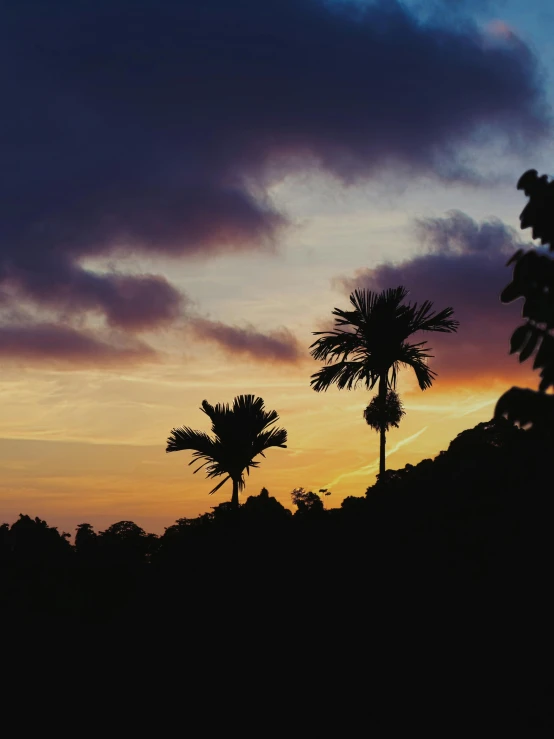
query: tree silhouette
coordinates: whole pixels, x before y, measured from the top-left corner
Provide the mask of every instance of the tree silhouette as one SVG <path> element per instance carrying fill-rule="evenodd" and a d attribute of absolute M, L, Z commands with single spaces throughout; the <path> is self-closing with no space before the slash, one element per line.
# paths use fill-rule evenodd
<path fill-rule="evenodd" d="M 90 523 L 82 523 L 77 526 L 75 537 L 75 547 L 77 551 L 89 547 L 91 543 L 95 542 L 97 539 L 97 535 Z"/>
<path fill-rule="evenodd" d="M 56 527 L 49 526 L 46 521 L 37 517 L 33 518 L 21 513 L 18 520 L 12 524 L 9 537 L 11 554 L 20 561 L 37 562 L 44 564 L 50 561 L 62 558 L 72 549 L 69 543 L 70 534 L 64 532 L 60 534 Z"/>
<path fill-rule="evenodd" d="M 307 491 L 302 487 L 297 487 L 291 493 L 292 503 L 297 506 L 297 511 L 295 515 L 301 518 L 307 516 L 311 518 L 321 516 L 324 512 L 324 504 L 319 495 L 311 491 Z"/>
<path fill-rule="evenodd" d="M 512 282 L 502 291 L 501 302 L 508 303 L 519 298 L 524 298 L 522 316 L 527 322 L 515 330 L 510 341 L 510 353 L 519 353 L 519 361 L 523 362 L 535 354 L 533 369 L 539 369 L 541 381 L 537 392 L 528 389 L 512 388 L 499 399 L 495 412 L 495 416 L 505 416 L 524 425 L 529 425 L 541 433 L 551 433 L 554 428 L 554 395 L 546 393 L 554 384 L 554 268 L 554 260 L 545 254 L 539 254 L 535 251 L 519 250 L 507 263 L 514 263 Z M 532 237 L 549 246 L 550 251 L 554 251 L 554 181 L 549 181 L 545 175 L 538 177 L 537 170 L 529 170 L 522 175 L 517 185 L 530 199 L 520 216 L 521 229 L 532 227 Z"/>
<path fill-rule="evenodd" d="M 209 492 L 214 493 L 231 478 L 233 486 L 231 505 L 236 509 L 239 505 L 239 491 L 245 487 L 244 472 L 259 466 L 259 461 L 254 461 L 258 455 L 265 456 L 264 451 L 271 447 L 286 448 L 287 436 L 286 430 L 281 428 L 270 428 L 279 418 L 278 412 L 265 410 L 263 399 L 252 395 L 242 395 L 235 397 L 232 407 L 227 404 L 210 405 L 207 400 L 203 400 L 201 409 L 211 420 L 213 437 L 185 426 L 171 430 L 167 443 L 167 452 L 186 450 L 193 450 L 193 460 L 189 463 L 202 462 L 194 473 L 205 467 L 207 478 L 226 477 Z"/>
<path fill-rule="evenodd" d="M 400 421 L 405 414 L 402 404 L 398 395 L 395 391 L 388 389 L 384 403 L 379 395 L 375 396 L 364 410 L 364 419 L 368 425 L 380 434 L 380 459 L 385 457 L 386 441 L 386 435 L 392 425 L 398 429 Z"/>
<path fill-rule="evenodd" d="M 251 518 L 257 526 L 263 525 L 268 523 L 287 521 L 291 516 L 290 510 L 286 508 L 274 497 L 269 495 L 267 488 L 263 487 L 258 496 L 249 496 L 246 501 L 241 507 L 241 515 Z"/>
<path fill-rule="evenodd" d="M 78 556 L 86 558 L 90 558 L 96 555 L 98 544 L 98 536 L 90 523 L 82 523 L 77 526 L 75 537 L 75 550 Z"/>
<path fill-rule="evenodd" d="M 98 540 L 105 555 L 113 561 L 130 563 L 143 561 L 147 559 L 153 548 L 158 537 L 153 534 L 147 534 L 142 528 L 132 521 L 123 520 L 113 524 L 104 531 L 100 532 Z"/>
<path fill-rule="evenodd" d="M 420 304 L 402 304 L 409 292 L 402 286 L 379 293 L 358 289 L 349 296 L 354 310 L 334 309 L 335 330 L 312 333 L 320 337 L 310 346 L 312 357 L 326 361 L 326 365 L 312 375 L 311 385 L 317 392 L 326 390 L 334 383 L 340 389 L 353 389 L 360 383 L 370 390 L 379 382 L 378 396 L 380 407 L 386 408 L 387 389 L 395 390 L 398 371 L 401 365 L 412 368 L 422 391 L 430 387 L 437 374 L 427 366 L 426 360 L 433 355 L 427 353 L 426 341 L 410 343 L 406 339 L 420 331 L 429 331 L 447 333 L 456 332 L 459 322 L 451 318 L 454 310 L 449 307 L 437 313 L 433 311 L 433 305 L 429 300 Z M 385 473 L 385 453 L 386 435 L 381 432 L 380 474 Z"/>

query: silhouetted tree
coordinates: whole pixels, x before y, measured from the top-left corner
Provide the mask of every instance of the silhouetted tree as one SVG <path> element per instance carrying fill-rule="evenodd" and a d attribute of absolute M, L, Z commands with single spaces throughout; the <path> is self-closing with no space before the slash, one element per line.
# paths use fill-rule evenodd
<path fill-rule="evenodd" d="M 341 509 L 346 512 L 350 515 L 354 515 L 358 514 L 360 510 L 365 510 L 366 500 L 365 498 L 356 496 L 348 496 L 344 498 L 341 504 Z"/>
<path fill-rule="evenodd" d="M 78 554 L 88 554 L 93 550 L 97 542 L 97 535 L 90 523 L 78 524 L 75 536 L 75 548 Z"/>
<path fill-rule="evenodd" d="M 147 536 L 145 531 L 138 525 L 131 521 L 124 520 L 113 524 L 107 529 L 101 533 L 101 536 L 106 537 L 112 537 L 122 541 L 137 541 Z"/>
<path fill-rule="evenodd" d="M 315 493 L 311 491 L 307 491 L 302 487 L 297 487 L 291 493 L 292 503 L 297 506 L 297 511 L 295 515 L 302 517 L 310 516 L 311 517 L 317 516 L 323 514 L 324 510 L 324 505 L 322 499 Z"/>
<path fill-rule="evenodd" d="M 186 450 L 193 450 L 193 460 L 189 463 L 202 462 L 194 473 L 205 467 L 207 478 L 226 476 L 209 494 L 215 493 L 227 480 L 232 479 L 233 489 L 231 501 L 235 509 L 239 507 L 239 491 L 245 487 L 244 472 L 259 466 L 259 461 L 254 461 L 258 455 L 265 456 L 264 451 L 272 447 L 286 448 L 287 434 L 286 429 L 276 428 L 269 428 L 279 419 L 278 412 L 265 410 L 263 399 L 252 395 L 240 395 L 235 398 L 231 407 L 227 404 L 218 404 L 214 407 L 204 400 L 201 409 L 211 419 L 213 438 L 204 432 L 196 431 L 186 426 L 172 430 L 167 442 L 167 452 Z"/>
<path fill-rule="evenodd" d="M 310 346 L 312 357 L 326 361 L 326 365 L 312 375 L 311 384 L 315 391 L 325 391 L 334 383 L 340 389 L 353 389 L 360 383 L 370 390 L 379 382 L 378 396 L 381 408 L 386 409 L 387 389 L 395 390 L 399 367 L 403 365 L 412 368 L 422 391 L 430 387 L 437 374 L 428 367 L 426 360 L 433 355 L 427 353 L 426 341 L 410 343 L 406 339 L 420 331 L 449 333 L 456 332 L 459 322 L 451 318 L 454 310 L 449 307 L 437 313 L 433 312 L 433 304 L 426 300 L 420 305 L 402 303 L 408 292 L 403 286 L 377 293 L 365 290 L 356 290 L 349 296 L 353 310 L 334 309 L 335 330 L 313 333 L 320 337 Z M 380 474 L 385 472 L 385 453 L 386 435 L 383 422 L 381 431 Z"/>
<path fill-rule="evenodd" d="M 498 417 L 503 415 L 524 425 L 529 425 L 544 434 L 552 434 L 554 430 L 554 396 L 546 393 L 554 384 L 554 337 L 552 333 L 554 326 L 554 260 L 547 255 L 531 251 L 520 250 L 509 260 L 508 265 L 514 263 L 512 282 L 501 293 L 501 302 L 508 303 L 519 298 L 524 298 L 522 317 L 527 319 L 525 324 L 516 329 L 511 338 L 510 353 L 519 352 L 519 362 L 525 361 L 535 353 L 533 368 L 540 370 L 541 381 L 537 392 L 528 389 L 512 388 L 499 399 L 495 412 Z M 554 181 L 549 181 L 546 175 L 539 177 L 536 170 L 528 170 L 518 181 L 517 188 L 523 190 L 530 200 L 520 215 L 521 229 L 532 227 L 532 237 L 549 246 L 550 251 L 554 251 Z"/>
<path fill-rule="evenodd" d="M 525 436 L 522 429 L 518 428 L 514 423 L 504 418 L 494 418 L 489 421 L 479 423 L 474 427 L 461 432 L 449 443 L 448 454 L 453 458 L 454 456 L 474 460 L 484 451 L 503 449 L 510 449 Z"/>
<path fill-rule="evenodd" d="M 0 525 L 0 561 L 3 561 L 8 558 L 10 550 L 10 527 L 8 523 L 4 523 Z"/>
<path fill-rule="evenodd" d="M 106 555 L 120 561 L 141 561 L 146 559 L 151 553 L 158 538 L 153 534 L 148 534 L 139 526 L 131 521 L 123 520 L 112 525 L 107 529 L 99 534 L 99 544 Z"/>
<path fill-rule="evenodd" d="M 60 534 L 56 527 L 51 527 L 43 520 L 38 517 L 32 518 L 28 515 L 20 514 L 19 519 L 10 527 L 9 545 L 12 556 L 18 561 L 35 561 L 44 564 L 49 561 L 59 560 L 71 552 L 71 548 L 69 542 L 70 534 L 64 532 Z"/>
<path fill-rule="evenodd" d="M 365 409 L 363 414 L 365 420 L 368 425 L 380 434 L 380 458 L 385 457 L 386 434 L 389 430 L 391 426 L 398 428 L 401 419 L 405 414 L 402 404 L 398 395 L 395 391 L 388 389 L 384 403 L 382 399 L 379 395 L 375 396 Z"/>
<path fill-rule="evenodd" d="M 269 495 L 269 491 L 264 486 L 258 496 L 249 496 L 246 501 L 241 507 L 241 514 L 249 518 L 257 525 L 263 524 L 284 522 L 291 518 L 291 511 L 283 506 L 275 497 Z"/>

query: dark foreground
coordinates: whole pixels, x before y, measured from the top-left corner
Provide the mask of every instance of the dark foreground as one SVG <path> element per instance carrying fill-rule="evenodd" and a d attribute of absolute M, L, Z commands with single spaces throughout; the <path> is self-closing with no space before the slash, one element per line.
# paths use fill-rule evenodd
<path fill-rule="evenodd" d="M 506 727 L 543 732 L 551 726 L 552 685 L 551 681 L 553 494 L 550 442 L 498 420 L 463 433 L 437 459 L 390 473 L 362 498 L 348 498 L 340 509 L 325 510 L 318 496 L 304 496 L 294 516 L 266 492 L 250 497 L 237 512 L 226 503 L 198 519 L 180 520 L 160 537 L 148 535 L 131 522 L 120 522 L 99 535 L 82 525 L 74 545 L 44 522 L 26 517 L 0 529 L 1 605 L 5 635 L 22 628 L 73 632 L 84 649 L 89 633 L 134 638 L 139 646 L 167 641 L 188 654 L 181 666 L 222 660 L 231 650 L 238 673 L 288 684 L 293 696 L 309 687 L 320 697 L 350 695 L 352 716 L 368 704 L 386 711 L 389 728 L 417 713 L 433 725 L 444 713 L 446 736 L 462 725 L 488 731 Z"/>

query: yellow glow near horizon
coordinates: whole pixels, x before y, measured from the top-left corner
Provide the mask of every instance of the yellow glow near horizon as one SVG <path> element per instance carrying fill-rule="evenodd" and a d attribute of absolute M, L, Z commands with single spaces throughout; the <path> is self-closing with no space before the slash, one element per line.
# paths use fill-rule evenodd
<path fill-rule="evenodd" d="M 230 402 L 236 394 L 255 393 L 280 414 L 279 424 L 288 429 L 289 441 L 287 450 L 271 449 L 247 480 L 245 495 L 256 494 L 264 486 L 286 506 L 291 507 L 290 492 L 296 487 L 332 489 L 328 504 L 336 508 L 347 495 L 362 495 L 375 480 L 379 455 L 379 436 L 366 425 L 361 414 L 370 396 L 364 390 L 315 393 L 309 386 L 309 376 L 316 363 L 290 367 L 256 366 L 229 358 L 222 362 L 206 356 L 191 364 L 190 377 L 182 377 L 183 369 L 172 365 L 122 374 L 93 372 L 49 373 L 28 370 L 5 377 L 0 384 L 0 395 L 4 405 L 0 428 L 0 470 L 2 477 L 2 520 L 13 521 L 20 512 L 40 517 L 69 531 L 84 520 L 101 529 L 118 520 L 132 519 L 148 530 L 160 533 L 178 518 L 196 516 L 230 497 L 230 488 L 209 497 L 210 482 L 190 468 L 191 453 L 165 454 L 165 442 L 171 427 L 186 424 L 209 432 L 209 420 L 199 409 L 203 397 L 214 402 Z M 461 431 L 491 417 L 496 401 L 510 381 L 453 387 L 439 379 L 425 394 L 414 388 L 408 372 L 401 373 L 400 390 L 407 413 L 400 426 L 388 435 L 387 460 L 393 470 L 437 455 Z"/>

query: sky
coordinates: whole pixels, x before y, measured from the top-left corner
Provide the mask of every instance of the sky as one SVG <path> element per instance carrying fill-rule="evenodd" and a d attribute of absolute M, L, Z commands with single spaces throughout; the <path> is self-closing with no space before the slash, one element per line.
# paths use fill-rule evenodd
<path fill-rule="evenodd" d="M 331 328 L 333 307 L 347 307 L 349 292 L 358 287 L 376 290 L 405 285 L 414 301 L 431 299 L 438 310 L 451 305 L 461 325 L 457 335 L 427 336 L 438 378 L 431 389 L 420 391 L 408 369 L 400 374 L 399 389 L 407 415 L 388 438 L 388 465 L 393 469 L 437 455 L 461 431 L 491 418 L 497 397 L 514 384 L 536 386 L 530 368 L 508 355 L 509 339 L 521 313 L 520 304 L 501 305 L 498 295 L 511 278 L 506 262 L 515 250 L 530 245 L 530 234 L 518 228 L 525 199 L 515 183 L 527 168 L 550 174 L 554 155 L 552 132 L 554 11 L 547 0 L 417 0 L 204 0 L 25 0 L 0 2 L 0 75 L 5 111 L 1 120 L 0 275 L 0 520 L 11 522 L 24 512 L 68 531 L 87 521 L 100 530 L 119 520 L 131 520 L 159 534 L 177 518 L 196 516 L 230 497 L 228 486 L 209 497 L 213 484 L 189 468 L 190 452 L 165 454 L 167 435 L 177 425 L 210 430 L 200 402 L 231 402 L 238 394 L 259 394 L 289 432 L 288 449 L 272 449 L 247 479 L 246 496 L 266 488 L 288 507 L 293 488 L 331 489 L 325 505 L 338 506 L 347 495 L 363 495 L 378 471 L 379 441 L 361 415 L 371 396 L 366 390 L 313 392 L 309 377 L 321 366 L 308 354 L 314 331 Z"/>

